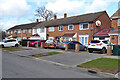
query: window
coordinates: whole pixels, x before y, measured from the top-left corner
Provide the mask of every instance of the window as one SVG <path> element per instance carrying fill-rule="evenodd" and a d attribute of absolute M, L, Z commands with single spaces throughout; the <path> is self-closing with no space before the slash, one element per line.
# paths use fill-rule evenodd
<path fill-rule="evenodd" d="M 9 30 L 8 33 L 9 35 Z"/>
<path fill-rule="evenodd" d="M 54 32 L 54 27 L 49 27 L 49 32 Z"/>
<path fill-rule="evenodd" d="M 63 31 L 63 26 L 59 26 L 59 31 Z"/>
<path fill-rule="evenodd" d="M 34 29 L 34 33 L 37 33 L 37 29 Z"/>
<path fill-rule="evenodd" d="M 21 29 L 20 30 L 19 28 L 18 33 L 21 33 Z"/>
<path fill-rule="evenodd" d="M 120 19 L 118 19 L 118 26 L 120 26 Z"/>
<path fill-rule="evenodd" d="M 25 29 L 24 28 L 23 33 L 26 33 L 27 30 Z"/>
<path fill-rule="evenodd" d="M 29 33 L 31 33 L 31 29 L 29 29 Z"/>
<path fill-rule="evenodd" d="M 83 30 L 88 29 L 88 23 L 83 23 L 85 24 L 80 24 L 80 30 Z"/>
<path fill-rule="evenodd" d="M 21 41 L 21 38 L 19 36 L 18 41 Z"/>
<path fill-rule="evenodd" d="M 44 31 L 44 27 L 41 27 L 40 31 L 41 30 L 40 32 L 43 33 Z"/>
<path fill-rule="evenodd" d="M 11 34 L 13 34 L 13 31 L 11 31 Z"/>
<path fill-rule="evenodd" d="M 17 34 L 17 33 L 16 29 L 14 33 Z"/>
<path fill-rule="evenodd" d="M 23 37 L 23 39 L 28 39 L 25 37 Z"/>
<path fill-rule="evenodd" d="M 73 25 L 68 25 L 68 30 L 73 30 Z"/>

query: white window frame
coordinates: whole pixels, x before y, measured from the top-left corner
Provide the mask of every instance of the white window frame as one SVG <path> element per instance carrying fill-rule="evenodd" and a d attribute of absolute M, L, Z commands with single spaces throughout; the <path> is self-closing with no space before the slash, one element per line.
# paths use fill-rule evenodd
<path fill-rule="evenodd" d="M 41 27 L 40 30 L 41 33 L 44 33 L 45 32 L 45 28 L 43 27 Z"/>
<path fill-rule="evenodd" d="M 118 19 L 118 26 L 120 26 L 120 19 Z"/>
<path fill-rule="evenodd" d="M 23 29 L 23 33 L 26 33 L 28 31 L 25 29 Z"/>
<path fill-rule="evenodd" d="M 54 27 L 49 27 L 49 32 L 54 32 Z"/>
<path fill-rule="evenodd" d="M 68 29 L 68 30 L 73 30 L 74 27 L 74 25 L 70 24 L 72 25 L 68 25 Z M 71 29 L 69 27 L 72 26 L 73 26 L 73 28 Z"/>
<path fill-rule="evenodd" d="M 88 45 L 89 35 L 87 34 L 85 35 L 79 35 L 79 41 L 80 43 L 87 46 Z M 87 41 L 86 43 L 86 39 L 87 37 Z M 82 41 L 83 40 L 85 41 Z M 84 43 L 82 43 L 82 42 L 83 42 Z"/>
<path fill-rule="evenodd" d="M 54 37 L 49 37 L 49 40 L 54 40 Z"/>
<path fill-rule="evenodd" d="M 18 29 L 18 33 L 21 33 L 21 29 Z"/>
<path fill-rule="evenodd" d="M 58 29 L 59 31 L 63 31 L 63 26 L 59 26 Z"/>
<path fill-rule="evenodd" d="M 8 35 L 10 33 L 8 30 Z"/>
<path fill-rule="evenodd" d="M 13 31 L 11 31 L 11 34 L 13 34 Z"/>
<path fill-rule="evenodd" d="M 37 29 L 38 28 L 34 29 L 34 33 L 37 33 Z"/>
<path fill-rule="evenodd" d="M 89 23 L 83 23 L 79 25 L 79 30 L 88 30 L 89 28 Z M 84 29 L 83 26 L 84 24 L 88 24 L 88 28 Z"/>
<path fill-rule="evenodd" d="M 29 29 L 29 33 L 31 33 L 32 29 Z"/>

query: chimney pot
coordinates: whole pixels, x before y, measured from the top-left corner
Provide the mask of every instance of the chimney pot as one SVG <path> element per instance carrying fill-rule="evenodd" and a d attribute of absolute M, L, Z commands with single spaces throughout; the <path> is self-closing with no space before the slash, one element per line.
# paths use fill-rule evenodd
<path fill-rule="evenodd" d="M 57 17 L 58 16 L 54 15 L 54 19 L 57 19 Z"/>
<path fill-rule="evenodd" d="M 36 19 L 36 22 L 39 22 L 39 19 Z"/>
<path fill-rule="evenodd" d="M 68 17 L 67 16 L 67 13 L 64 13 L 64 18 Z"/>

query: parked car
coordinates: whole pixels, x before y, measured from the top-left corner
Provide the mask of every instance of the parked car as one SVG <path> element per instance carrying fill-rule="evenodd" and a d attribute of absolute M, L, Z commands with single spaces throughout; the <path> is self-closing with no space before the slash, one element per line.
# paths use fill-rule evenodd
<path fill-rule="evenodd" d="M 106 40 L 92 40 L 88 45 L 88 49 L 89 53 L 92 53 L 94 51 L 99 51 L 103 54 L 107 52 L 107 45 L 113 45 L 110 41 Z"/>
<path fill-rule="evenodd" d="M 47 40 L 44 44 L 44 48 L 55 48 L 55 50 L 58 46 L 58 44 L 59 42 L 55 40 Z"/>
<path fill-rule="evenodd" d="M 2 40 L 4 41 L 0 42 L 0 45 L 2 48 L 7 47 L 18 47 L 19 45 L 18 41 L 15 39 L 9 39 L 7 40 Z"/>
<path fill-rule="evenodd" d="M 80 45 L 79 49 L 82 50 L 86 51 L 87 49 L 87 47 L 79 42 L 75 41 L 69 41 L 65 42 L 59 43 L 58 48 L 65 49 L 65 45 L 68 44 L 68 48 L 70 49 L 72 44 L 73 45 L 74 45 L 75 48 L 75 44 L 79 44 Z"/>
<path fill-rule="evenodd" d="M 31 48 L 32 47 L 36 47 L 38 42 L 39 42 L 39 44 L 40 46 L 42 41 L 43 42 L 45 43 L 46 40 L 37 40 L 39 41 L 31 42 L 30 43 Z"/>

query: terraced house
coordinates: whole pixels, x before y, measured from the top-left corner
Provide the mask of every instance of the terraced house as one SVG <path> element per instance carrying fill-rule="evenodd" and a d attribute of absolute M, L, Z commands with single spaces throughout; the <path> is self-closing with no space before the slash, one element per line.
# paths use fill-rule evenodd
<path fill-rule="evenodd" d="M 110 31 L 109 36 L 110 34 L 110 40 L 113 44 L 118 45 L 120 45 L 120 7 L 111 17 L 112 21 L 112 25 L 110 25 L 114 28 L 112 29 L 114 30 Z"/>
<path fill-rule="evenodd" d="M 88 45 L 89 41 L 91 41 L 93 39 L 94 33 L 95 33 L 101 30 L 106 28 L 110 28 L 111 26 L 111 21 L 107 13 L 105 12 L 107 11 L 103 11 L 99 12 L 86 14 L 75 16 L 67 17 L 67 15 L 65 12 L 64 17 L 64 18 L 57 19 L 57 16 L 55 16 L 53 20 L 40 22 L 38 23 L 34 23 L 33 22 L 34 26 L 31 26 L 32 28 L 31 34 L 30 34 L 27 32 L 23 37 L 23 33 L 24 29 L 28 29 L 27 30 L 31 29 L 30 27 L 29 24 L 27 24 L 29 27 L 25 27 L 25 26 L 18 27 L 16 26 L 8 30 L 8 33 L 12 33 L 10 31 L 17 29 L 17 30 L 20 29 L 22 30 L 22 35 L 21 39 L 22 39 L 29 37 L 30 40 L 30 37 L 30 35 L 33 35 L 35 35 L 35 34 L 41 38 L 38 39 L 52 39 L 62 41 L 69 41 L 73 40 L 78 41 L 85 45 Z M 23 27 L 25 28 L 22 28 Z"/>
<path fill-rule="evenodd" d="M 36 23 L 31 23 L 25 24 L 17 25 L 7 30 L 7 37 L 10 38 L 11 37 L 19 39 L 17 40 L 20 41 L 22 40 L 20 39 L 27 39 L 34 34 L 32 34 L 33 32 L 33 27 L 40 22 L 34 22 Z"/>

